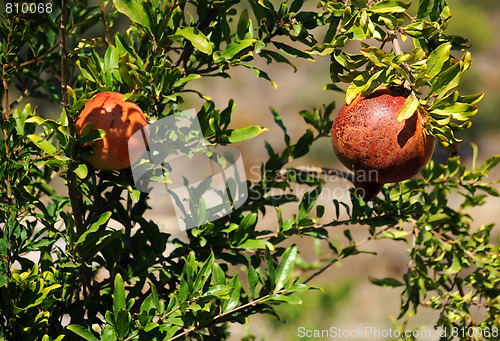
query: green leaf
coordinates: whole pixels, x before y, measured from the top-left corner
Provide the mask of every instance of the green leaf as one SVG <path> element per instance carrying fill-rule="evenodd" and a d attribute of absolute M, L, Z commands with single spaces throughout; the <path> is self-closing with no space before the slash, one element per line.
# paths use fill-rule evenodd
<path fill-rule="evenodd" d="M 228 297 L 229 292 L 233 289 L 230 285 L 217 285 L 210 287 L 208 291 L 204 293 L 204 296 L 213 296 L 221 298 L 224 297 Z"/>
<path fill-rule="evenodd" d="M 277 84 L 273 81 L 271 79 L 267 73 L 260 69 L 250 64 L 243 63 L 239 63 L 239 65 L 243 66 L 251 70 L 257 77 L 266 79 L 267 80 L 272 84 L 275 89 L 277 89 Z"/>
<path fill-rule="evenodd" d="M 406 231 L 382 231 L 383 235 L 389 237 L 387 238 L 396 239 L 404 239 L 402 238 L 410 234 L 410 232 Z"/>
<path fill-rule="evenodd" d="M 220 56 L 216 58 L 215 59 L 215 54 L 214 56 L 215 62 L 217 62 L 219 57 L 220 58 L 221 58 L 227 61 L 229 61 L 235 57 L 237 55 L 247 49 L 248 49 L 253 46 L 253 45 L 256 41 L 256 39 L 245 39 L 247 40 L 236 41 L 238 42 L 233 42 L 227 46 L 226 47 L 221 53 L 220 51 Z"/>
<path fill-rule="evenodd" d="M 241 288 L 241 283 L 238 275 L 235 275 L 232 279 L 229 284 L 230 287 L 233 287 L 230 293 L 230 299 L 224 305 L 223 313 L 224 311 L 224 313 L 232 310 L 237 307 L 240 300 Z"/>
<path fill-rule="evenodd" d="M 467 96 L 458 96 L 457 101 L 458 102 L 465 103 L 473 105 L 477 104 L 478 102 L 482 100 L 484 96 L 484 92 L 481 92 L 476 94 Z"/>
<path fill-rule="evenodd" d="M 309 151 L 314 139 L 314 135 L 312 130 L 311 129 L 307 129 L 306 133 L 298 140 L 296 144 L 293 145 L 293 147 L 292 154 L 293 158 L 298 158 L 303 156 L 307 154 Z"/>
<path fill-rule="evenodd" d="M 300 221 L 306 218 L 307 218 L 315 203 L 322 190 L 321 191 L 321 187 L 318 187 L 309 193 L 304 194 L 304 195 L 299 206 L 299 212 L 297 220 L 300 225 Z"/>
<path fill-rule="evenodd" d="M 208 55 L 212 54 L 212 47 L 210 42 L 204 34 L 194 27 L 185 27 L 187 28 L 178 29 L 175 34 L 181 36 L 190 41 L 193 46 L 194 47 L 201 52 Z"/>
<path fill-rule="evenodd" d="M 294 70 L 294 72 L 298 72 L 296 66 L 287 59 L 287 58 L 280 54 L 274 51 L 266 50 L 261 50 L 259 55 L 267 59 L 267 63 L 270 64 L 272 63 L 272 59 L 279 63 L 284 63 L 290 65 Z"/>
<path fill-rule="evenodd" d="M 233 247 L 237 248 L 250 250 L 261 249 L 265 249 L 266 247 L 270 249 L 270 250 L 274 250 L 274 245 L 267 241 L 262 239 L 248 239 L 243 243 Z"/>
<path fill-rule="evenodd" d="M 140 0 L 113 0 L 113 3 L 117 10 L 127 16 L 130 20 L 143 26 L 151 30 L 151 22 L 149 14 L 148 14 L 144 4 L 144 3 L 148 1 Z"/>
<path fill-rule="evenodd" d="M 78 61 L 77 59 L 76 64 L 80 69 L 81 71 L 83 76 L 92 82 L 96 83 L 99 79 L 99 73 L 93 60 L 90 58 L 86 56 L 82 55 L 78 55 Z"/>
<path fill-rule="evenodd" d="M 257 284 L 259 281 L 259 275 L 256 270 L 252 265 L 250 260 L 249 259 L 248 269 L 247 280 L 249 287 L 249 291 L 250 299 L 253 299 L 255 296 L 255 291 Z"/>
<path fill-rule="evenodd" d="M 496 155 L 489 158 L 483 163 L 479 169 L 479 170 L 482 174 L 486 174 L 492 169 L 497 166 L 500 162 L 500 155 Z"/>
<path fill-rule="evenodd" d="M 248 10 L 245 8 L 242 12 L 238 21 L 237 27 L 237 31 L 236 35 L 238 39 L 243 40 L 244 39 L 246 34 L 249 33 L 249 27 L 251 23 L 250 18 L 249 20 Z"/>
<path fill-rule="evenodd" d="M 229 142 L 234 143 L 240 142 L 253 138 L 257 136 L 263 132 L 267 131 L 269 129 L 258 126 L 249 126 L 247 127 L 231 131 L 228 137 L 229 141 Z"/>
<path fill-rule="evenodd" d="M 309 54 L 303 51 L 297 49 L 291 46 L 278 42 L 273 42 L 273 43 L 276 47 L 277 48 L 282 51 L 286 54 L 293 57 L 297 58 L 301 58 L 312 61 L 315 61 L 313 57 Z"/>
<path fill-rule="evenodd" d="M 113 312 L 115 316 L 116 317 L 121 309 L 125 309 L 126 307 L 126 300 L 123 280 L 121 274 L 117 273 L 114 280 L 113 302 Z"/>
<path fill-rule="evenodd" d="M 246 230 L 255 225 L 258 217 L 258 214 L 254 212 L 250 212 L 252 213 L 247 214 L 241 221 L 239 225 L 239 229 Z"/>
<path fill-rule="evenodd" d="M 140 197 L 141 193 L 139 190 L 135 189 L 133 189 L 133 190 L 128 193 L 130 193 L 130 197 L 135 203 L 139 202 Z"/>
<path fill-rule="evenodd" d="M 397 120 L 398 123 L 400 123 L 404 120 L 408 119 L 413 116 L 413 115 L 417 110 L 419 106 L 419 101 L 417 97 L 412 92 L 410 96 L 407 97 L 404 104 L 401 108 L 398 113 Z"/>
<path fill-rule="evenodd" d="M 346 92 L 346 103 L 349 104 L 360 94 L 368 92 L 375 87 L 378 86 L 377 80 L 383 81 L 384 75 L 385 70 L 380 70 L 372 75 L 371 76 L 368 72 L 364 72 L 355 77 L 351 84 L 349 86 Z"/>
<path fill-rule="evenodd" d="M 419 19 L 421 19 L 425 17 L 430 13 L 434 6 L 434 1 L 436 0 L 420 0 L 419 3 L 417 15 L 418 20 Z"/>
<path fill-rule="evenodd" d="M 405 285 L 401 282 L 393 278 L 388 278 L 378 279 L 370 277 L 369 278 L 370 282 L 378 286 L 380 286 L 388 288 L 391 288 L 403 286 Z"/>
<path fill-rule="evenodd" d="M 259 302 L 262 303 L 276 303 L 285 302 L 293 305 L 302 304 L 302 301 L 298 296 L 292 295 L 289 296 L 285 294 L 272 294 L 267 298 Z"/>
<path fill-rule="evenodd" d="M 275 291 L 278 291 L 282 289 L 288 281 L 291 274 L 294 266 L 297 253 L 297 245 L 293 245 L 287 249 L 282 255 L 281 262 L 276 271 L 276 282 Z"/>
<path fill-rule="evenodd" d="M 449 53 L 452 46 L 450 43 L 444 43 L 430 53 L 426 61 L 427 69 L 427 73 L 428 77 L 432 79 L 440 73 L 445 63 L 449 58 Z"/>
<path fill-rule="evenodd" d="M 274 266 L 274 262 L 270 252 L 270 250 L 267 246 L 265 249 L 265 260 L 267 267 L 267 271 L 270 282 L 271 287 L 274 287 L 275 285 L 276 274 L 276 270 Z M 274 245 L 273 248 L 274 250 Z"/>
<path fill-rule="evenodd" d="M 79 164 L 75 170 L 75 174 L 81 179 L 85 179 L 87 177 L 88 171 L 87 166 L 84 164 Z"/>
<path fill-rule="evenodd" d="M 399 0 L 385 0 L 387 1 L 382 1 L 377 3 L 370 8 L 369 9 L 371 12 L 376 13 L 393 13 L 397 12 L 398 13 L 403 12 L 410 6 L 411 2 L 412 1 L 406 2 Z"/>
<path fill-rule="evenodd" d="M 438 94 L 438 97 L 443 97 L 450 90 L 454 88 L 458 85 L 460 78 L 461 66 L 458 62 L 452 66 L 445 71 L 439 74 L 432 83 L 429 91 L 429 95 Z"/>
<path fill-rule="evenodd" d="M 417 19 L 405 27 L 403 29 L 406 34 L 416 38 L 427 38 L 435 34 L 435 33 L 440 27 L 438 23 L 424 21 L 426 20 Z"/>
<path fill-rule="evenodd" d="M 106 223 L 109 219 L 111 217 L 112 213 L 111 211 L 107 211 L 101 215 L 98 221 L 92 224 L 90 228 L 81 235 L 77 241 L 76 244 L 81 244 L 87 237 L 90 234 L 97 231 L 99 227 Z"/>
<path fill-rule="evenodd" d="M 100 341 L 88 330 L 83 328 L 82 326 L 78 325 L 68 325 L 66 328 L 74 333 L 88 341 Z"/>
<path fill-rule="evenodd" d="M 52 156 L 57 153 L 57 148 L 48 141 L 40 136 L 35 134 L 31 134 L 27 136 L 36 146 L 46 153 Z"/>
<path fill-rule="evenodd" d="M 203 264 L 197 275 L 192 288 L 192 292 L 195 292 L 203 288 L 211 273 L 213 267 L 214 261 L 214 256 L 212 252 L 209 257 Z"/>
<path fill-rule="evenodd" d="M 449 274 L 453 274 L 458 273 L 461 269 L 462 267 L 460 261 L 460 257 L 459 257 L 455 254 L 454 253 L 452 263 L 445 271 L 445 273 Z"/>
<path fill-rule="evenodd" d="M 25 123 L 28 116 L 32 114 L 31 107 L 30 103 L 27 103 L 22 111 L 18 109 L 17 108 L 12 115 L 15 120 L 16 124 L 16 131 L 17 131 L 19 135 L 24 135 L 25 129 Z"/>
<path fill-rule="evenodd" d="M 201 78 L 201 75 L 195 74 L 190 74 L 177 80 L 172 86 L 172 88 L 178 88 L 183 86 L 189 82 L 193 80 Z"/>
<path fill-rule="evenodd" d="M 226 279 L 225 274 L 220 265 L 214 262 L 212 271 L 214 280 L 215 280 L 216 285 L 222 285 L 226 283 Z"/>
<path fill-rule="evenodd" d="M 160 302 L 156 287 L 156 285 L 152 283 L 151 286 L 151 294 L 150 294 L 153 305 L 158 312 L 160 309 Z"/>
<path fill-rule="evenodd" d="M 128 310 L 122 309 L 121 308 L 115 316 L 115 320 L 116 328 L 117 332 L 120 337 L 120 339 L 124 339 L 128 334 L 130 330 L 131 322 L 131 315 Z"/>

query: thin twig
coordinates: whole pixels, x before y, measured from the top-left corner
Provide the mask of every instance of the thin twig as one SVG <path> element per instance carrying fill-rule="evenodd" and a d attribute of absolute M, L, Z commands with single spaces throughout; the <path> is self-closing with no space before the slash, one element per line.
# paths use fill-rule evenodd
<path fill-rule="evenodd" d="M 175 64 L 175 67 L 179 67 L 182 65 L 181 69 L 183 74 L 187 74 L 187 65 L 191 56 L 194 52 L 194 47 L 188 40 L 184 49 L 179 58 Z M 209 8 L 208 12 L 205 18 L 198 24 L 196 28 L 200 31 L 208 27 L 216 15 L 217 11 L 213 3 Z"/>
<path fill-rule="evenodd" d="M 415 19 L 414 17 L 413 17 L 405 11 L 405 12 L 402 13 L 413 22 Z"/>
<path fill-rule="evenodd" d="M 396 33 L 393 31 L 389 31 L 389 34 L 392 41 L 394 52 L 396 55 L 400 55 L 402 54 L 402 50 L 398 39 Z"/>
<path fill-rule="evenodd" d="M 323 273 L 325 271 L 332 265 L 336 263 L 340 260 L 340 258 L 336 258 L 331 261 L 325 266 L 321 269 L 313 274 L 302 283 L 305 284 L 306 284 L 316 277 Z"/>
<path fill-rule="evenodd" d="M 285 294 L 289 289 L 284 289 L 264 296 L 228 311 L 223 313 L 219 315 L 210 323 L 206 325 L 198 327 L 194 326 L 175 336 L 166 341 L 172 341 L 187 335 L 193 331 L 206 328 L 220 322 L 216 321 L 223 317 L 233 313 L 240 310 L 253 306 L 262 301 L 268 298 L 274 294 Z"/>
<path fill-rule="evenodd" d="M 294 173 L 298 175 L 316 176 L 324 175 L 333 176 L 337 176 L 347 180 L 353 183 L 355 181 L 354 176 L 352 173 L 332 168 L 318 167 L 310 168 L 298 167 L 296 168 L 291 168 L 282 170 L 276 175 L 280 178 L 284 178 L 288 173 Z"/>
<path fill-rule="evenodd" d="M 9 114 L 9 90 L 8 81 L 6 75 L 7 68 L 8 64 L 8 60 L 2 67 L 2 80 L 4 88 L 5 98 L 5 112 L 4 119 L 8 119 L 10 115 Z M 10 44 L 11 39 L 15 20 L 17 16 L 14 16 L 11 21 L 11 25 L 7 39 L 6 43 L 5 48 L 7 59 L 9 54 Z M 6 135 L 6 139 L 7 141 L 7 137 Z"/>
<path fill-rule="evenodd" d="M 83 234 L 85 230 L 83 224 L 83 220 L 78 192 L 77 191 L 76 176 L 72 169 L 72 167 L 77 156 L 77 152 L 75 139 L 77 138 L 76 130 L 72 116 L 73 115 L 68 115 L 69 130 L 72 136 L 70 144 L 70 155 L 71 159 L 68 163 L 68 170 L 67 174 L 68 180 L 68 192 L 73 212 L 77 234 L 79 236 Z M 69 111 L 69 102 L 67 84 L 67 59 L 66 38 L 67 34 L 66 30 L 67 12 L 67 7 L 66 0 L 62 0 L 61 9 L 61 23 L 60 27 L 61 33 L 60 41 L 61 51 L 61 79 L 62 101 L 63 110 Z"/>
<path fill-rule="evenodd" d="M 306 284 L 314 278 L 316 277 L 328 269 L 329 267 L 342 259 L 342 257 L 338 257 L 329 262 L 329 263 L 306 279 L 303 283 Z M 375 234 L 358 243 L 354 243 L 355 246 L 358 247 L 363 245 L 371 241 L 375 240 L 376 237 L 391 228 L 393 227 L 391 226 L 387 226 L 386 228 L 382 229 Z"/>
<path fill-rule="evenodd" d="M 2 67 L 2 80 L 4 89 L 5 99 L 5 114 L 3 118 L 7 121 L 10 117 L 9 89 L 8 81 L 6 75 L 8 59 Z M 7 171 L 6 186 L 8 203 L 12 205 L 14 198 L 11 187 L 11 173 Z M 16 15 L 12 18 L 10 30 L 7 38 L 7 42 L 5 47 L 6 55 L 7 60 L 9 55 L 11 35 L 13 31 Z M 8 131 L 7 129 L 3 131 L 5 139 L 5 153 L 7 157 L 7 160 L 9 160 L 10 151 L 9 144 L 9 138 Z"/>
<path fill-rule="evenodd" d="M 389 35 L 393 45 L 394 52 L 396 56 L 401 55 L 403 54 L 396 32 L 392 31 L 389 31 Z M 403 87 L 404 87 L 412 92 L 412 96 L 416 96 L 415 95 L 411 86 L 411 85 L 408 80 L 405 79 L 403 83 Z M 411 70 L 406 62 L 403 62 L 402 65 L 404 69 L 408 72 L 408 75 L 412 75 L 412 71 Z"/>
<path fill-rule="evenodd" d="M 109 31 L 109 27 L 107 23 L 105 12 L 105 9 L 104 0 L 100 0 L 100 8 L 102 16 L 103 26 L 104 24 L 105 36 L 105 40 L 108 46 L 111 44 L 111 39 Z"/>
<path fill-rule="evenodd" d="M 36 56 L 32 59 L 19 64 L 19 68 L 20 66 L 21 68 L 31 64 L 34 63 L 38 62 L 44 58 L 49 54 L 55 50 L 59 45 L 60 44 L 57 44 L 53 46 L 47 51 L 43 54 L 39 56 Z"/>
<path fill-rule="evenodd" d="M 336 35 L 339 35 L 341 31 L 341 29 L 343 25 L 343 16 L 341 17 L 336 30 Z M 347 4 L 348 6 L 349 0 L 345 0 L 344 5 L 346 8 Z"/>

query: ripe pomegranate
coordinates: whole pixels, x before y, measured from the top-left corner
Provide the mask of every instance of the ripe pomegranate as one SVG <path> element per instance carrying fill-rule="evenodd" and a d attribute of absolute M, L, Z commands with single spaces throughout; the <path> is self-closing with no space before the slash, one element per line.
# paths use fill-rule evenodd
<path fill-rule="evenodd" d="M 128 141 L 134 133 L 147 125 L 146 117 L 140 108 L 135 103 L 123 101 L 123 94 L 111 92 L 104 92 L 99 93 L 86 103 L 84 108 L 75 124 L 79 137 L 87 124 L 93 124 L 95 129 L 101 129 L 105 131 L 106 135 L 103 139 L 95 141 L 88 145 L 92 145 L 93 153 L 87 160 L 90 164 L 99 169 L 110 171 L 124 169 L 130 167 L 131 163 L 137 162 L 145 151 L 144 142 L 138 138 Z M 136 159 L 130 160 L 129 153 L 129 145 L 130 143 L 131 153 Z"/>
<path fill-rule="evenodd" d="M 419 111 L 401 123 L 397 123 L 397 116 L 409 93 L 403 89 L 381 88 L 367 96 L 358 96 L 349 105 L 344 104 L 333 123 L 331 134 L 334 151 L 341 163 L 354 172 L 357 193 L 361 195 L 365 201 L 373 200 L 385 183 L 398 182 L 413 177 L 425 166 L 431 157 L 435 146 L 435 141 L 433 137 L 426 134 L 424 130 L 425 114 Z"/>

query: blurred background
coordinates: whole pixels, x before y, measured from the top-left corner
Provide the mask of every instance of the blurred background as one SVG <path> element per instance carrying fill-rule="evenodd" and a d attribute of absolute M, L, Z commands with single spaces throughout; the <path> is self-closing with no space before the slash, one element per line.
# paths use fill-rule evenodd
<path fill-rule="evenodd" d="M 328 329 L 332 327 L 351 329 L 370 327 L 386 330 L 395 326 L 392 319 L 399 314 L 401 289 L 380 288 L 369 281 L 370 277 L 381 278 L 388 277 L 401 278 L 405 272 L 409 260 L 405 244 L 382 240 L 365 244 L 365 249 L 377 252 L 377 256 L 365 254 L 354 256 L 334 265 L 308 284 L 324 289 L 305 292 L 302 296 L 303 304 L 281 306 L 277 308 L 281 321 L 271 316 L 255 316 L 244 326 L 233 325 L 231 340 L 239 340 L 246 335 L 253 334 L 260 340 L 324 340 L 320 338 L 299 337 L 298 327 L 309 329 Z M 344 102 L 343 94 L 322 89 L 329 81 L 329 58 L 316 58 L 316 62 L 302 61 L 291 61 L 298 67 L 296 74 L 290 66 L 281 64 L 266 65 L 263 60 L 261 66 L 279 86 L 276 90 L 270 83 L 256 77 L 248 70 L 235 69 L 230 71 L 231 80 L 213 78 L 201 79 L 190 84 L 211 97 L 221 110 L 232 97 L 237 105 L 233 118 L 234 128 L 258 124 L 270 129 L 255 139 L 235 145 L 242 153 L 249 181 L 258 181 L 258 167 L 267 157 L 263 141 L 268 141 L 278 152 L 284 149 L 282 130 L 274 123 L 270 108 L 274 108 L 282 117 L 293 143 L 308 129 L 298 112 L 321 107 L 335 101 L 335 116 Z M 500 152 L 500 40 L 500 0 L 448 0 L 452 15 L 447 33 L 465 36 L 470 40 L 474 63 L 461 80 L 459 90 L 462 94 L 485 93 L 485 98 L 478 104 L 479 112 L 473 120 L 473 126 L 459 137 L 463 140 L 458 153 L 469 163 L 472 152 L 470 142 L 476 143 L 479 148 L 479 163 Z M 317 141 L 308 155 L 294 162 L 292 166 L 313 166 L 345 169 L 335 157 L 329 137 Z M 471 212 L 477 226 L 490 223 L 500 223 L 500 198 L 491 198 L 487 204 Z M 323 189 L 338 196 L 323 196 L 319 203 L 325 205 L 326 213 L 322 221 L 326 223 L 333 219 L 333 206 L 330 199 L 347 199 L 338 197 L 350 187 L 349 183 L 337 179 Z M 427 308 L 419 311 L 409 322 L 407 328 L 423 327 L 431 330 L 440 313 Z M 305 262 L 314 264 L 317 259 L 313 239 L 294 239 L 298 244 Z M 355 240 L 361 240 L 367 236 L 362 227 L 349 227 Z M 258 221 L 269 229 L 276 218 L 269 209 L 270 214 Z M 438 147 L 433 158 L 437 162 L 445 162 L 447 153 Z M 499 167 L 490 174 L 490 180 L 498 180 L 500 175 Z M 289 212 L 283 212 L 284 216 L 296 212 L 297 204 L 289 204 Z M 339 238 L 343 239 L 343 232 L 347 227 L 336 227 Z M 409 39 L 402 47 L 410 51 L 412 47 Z M 408 12 L 416 13 L 416 0 Z M 500 227 L 496 226 L 494 236 L 498 238 Z M 196 102 L 185 102 L 186 109 L 192 104 L 196 106 Z M 371 336 L 368 340 L 389 340 Z M 367 338 L 349 338 L 349 340 L 367 340 Z M 334 236 L 337 231 L 331 231 L 329 235 Z"/>
<path fill-rule="evenodd" d="M 240 340 L 250 334 L 256 335 L 256 340 L 310 340 L 298 335 L 298 328 L 313 329 L 328 329 L 332 327 L 351 329 L 370 327 L 386 330 L 394 327 L 391 317 L 399 315 L 401 289 L 385 289 L 371 284 L 368 278 L 401 278 L 406 271 L 408 257 L 405 244 L 381 240 L 364 244 L 365 249 L 377 252 L 377 256 L 365 254 L 350 257 L 345 261 L 337 263 L 308 283 L 323 290 L 308 291 L 302 295 L 302 305 L 288 305 L 276 308 L 283 320 L 265 316 L 254 316 L 244 325 L 231 326 L 231 340 Z M 282 117 L 293 143 L 308 129 L 299 112 L 321 107 L 335 101 L 334 116 L 344 102 L 344 94 L 322 90 L 325 84 L 330 83 L 329 70 L 329 58 L 325 57 L 314 61 L 292 61 L 297 67 L 297 73 L 289 65 L 279 64 L 267 65 L 263 59 L 256 61 L 278 85 L 277 90 L 267 81 L 256 78 L 252 72 L 242 68 L 229 70 L 232 80 L 209 77 L 193 81 L 189 87 L 210 96 L 220 110 L 224 109 L 230 99 L 235 99 L 236 109 L 232 119 L 234 129 L 250 125 L 260 125 L 270 129 L 253 140 L 233 145 L 240 150 L 245 164 L 247 179 L 253 182 L 259 180 L 260 163 L 268 158 L 263 142 L 268 141 L 278 153 L 284 149 L 282 130 L 275 124 L 270 108 L 274 108 Z M 479 112 L 473 120 L 473 126 L 459 137 L 464 140 L 458 152 L 468 161 L 472 151 L 469 143 L 473 141 L 479 146 L 479 163 L 500 152 L 500 68 L 498 64 L 500 60 L 500 0 L 448 0 L 452 17 L 447 33 L 468 37 L 472 45 L 470 50 L 474 59 L 472 67 L 462 78 L 459 89 L 464 95 L 485 91 L 485 98 L 478 104 Z M 179 230 L 170 198 L 164 195 L 152 196 L 150 203 L 153 208 L 146 218 L 155 220 L 163 230 L 178 238 L 183 238 L 185 233 Z M 292 166 L 330 167 L 345 169 L 335 157 L 329 137 L 317 141 L 308 155 L 294 162 Z M 323 187 L 327 194 L 317 202 L 326 206 L 326 213 L 322 221 L 326 223 L 334 219 L 332 199 L 346 200 L 350 184 L 338 179 L 333 179 Z M 471 212 L 477 226 L 489 223 L 500 223 L 500 199 L 491 197 L 487 204 Z M 317 266 L 322 250 L 312 239 L 295 237 L 291 242 L 298 243 L 304 265 Z M 439 312 L 428 309 L 419 311 L 407 328 L 424 327 L 431 330 Z M 58 114 L 59 106 L 36 99 L 41 115 Z M 272 230 L 276 220 L 275 212 L 268 210 L 268 215 L 259 219 L 259 226 Z M 180 109 L 200 108 L 202 102 L 194 96 L 188 97 Z M 358 241 L 368 236 L 363 227 L 349 226 L 353 238 Z M 114 32 L 128 28 L 129 21 L 123 16 L 118 16 Z M 342 239 L 345 226 L 331 228 L 330 235 Z M 297 211 L 297 204 L 291 202 L 282 214 L 286 217 Z M 435 153 L 435 162 L 445 161 L 445 152 L 438 149 Z M 500 179 L 500 166 L 489 175 L 491 180 Z M 419 1 L 415 0 L 408 13 L 414 13 Z M 98 35 L 101 28 L 96 27 L 88 36 Z M 318 1 L 310 1 L 312 11 Z M 497 225 L 494 234 L 496 239 L 500 229 Z M 66 190 L 61 183 L 61 192 Z M 95 0 L 93 5 L 100 4 Z"/>

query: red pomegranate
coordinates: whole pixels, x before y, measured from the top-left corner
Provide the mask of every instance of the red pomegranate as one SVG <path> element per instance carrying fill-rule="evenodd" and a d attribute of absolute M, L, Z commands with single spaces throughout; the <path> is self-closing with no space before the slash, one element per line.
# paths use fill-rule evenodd
<path fill-rule="evenodd" d="M 435 139 L 425 133 L 424 127 L 425 121 L 425 113 L 418 111 L 409 118 L 399 123 L 397 119 L 398 112 L 402 108 L 409 93 L 405 90 L 382 88 L 367 96 L 359 96 L 348 105 L 344 104 L 333 123 L 331 134 L 334 151 L 341 163 L 354 172 L 357 191 L 365 201 L 372 200 L 378 193 L 384 184 L 402 181 L 414 176 L 425 166 L 432 156 L 435 144 Z"/>
<path fill-rule="evenodd" d="M 106 136 L 100 140 L 95 141 L 89 144 L 93 149 L 93 154 L 86 160 L 96 168 L 109 171 L 127 168 L 133 163 L 137 161 L 145 151 L 144 142 L 141 138 L 132 137 L 135 132 L 147 126 L 146 118 L 140 107 L 133 103 L 123 100 L 124 95 L 119 93 L 111 92 L 102 92 L 97 94 L 90 100 L 86 104 L 75 124 L 78 135 L 80 135 L 87 124 L 92 124 L 95 129 L 102 129 L 106 132 Z M 130 161 L 129 153 L 129 147 L 132 154 L 137 158 Z"/>

